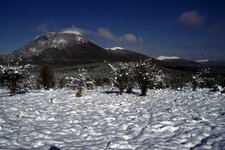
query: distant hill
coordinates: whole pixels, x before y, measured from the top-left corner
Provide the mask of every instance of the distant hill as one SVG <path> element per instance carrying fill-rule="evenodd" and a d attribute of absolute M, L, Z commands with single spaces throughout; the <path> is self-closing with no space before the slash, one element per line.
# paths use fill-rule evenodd
<path fill-rule="evenodd" d="M 68 30 L 61 32 L 52 32 L 42 35 L 38 36 L 26 44 L 22 47 L 15 51 L 6 53 L 0 54 L 0 64 L 7 64 L 8 62 L 15 63 L 21 63 L 25 64 L 28 63 L 38 65 L 45 63 L 50 64 L 56 68 L 61 67 L 73 66 L 79 64 L 85 64 L 107 62 L 115 62 L 122 61 L 120 62 L 138 61 L 143 59 L 150 58 L 148 56 L 120 47 L 107 48 L 103 48 L 91 41 L 86 38 L 80 33 L 76 31 L 72 30 Z M 218 61 L 202 60 L 192 61 L 188 60 L 175 56 L 160 56 L 153 60 L 157 62 L 157 63 L 167 68 L 182 70 L 195 70 L 202 67 L 225 67 L 225 63 Z"/>
<path fill-rule="evenodd" d="M 149 58 L 148 56 L 132 51 L 121 47 L 114 47 L 112 48 L 108 48 L 104 49 L 110 54 L 111 57 L 112 55 L 112 58 L 117 60 L 120 61 L 137 61 L 142 59 Z"/>
<path fill-rule="evenodd" d="M 214 61 L 206 59 L 202 60 L 198 60 L 194 61 L 196 62 L 209 67 L 220 67 L 224 68 L 225 66 L 225 62 L 223 61 Z"/>
<path fill-rule="evenodd" d="M 188 60 L 175 56 L 160 56 L 156 58 L 161 64 L 167 68 L 169 68 L 181 70 L 196 70 L 196 69 L 204 67 L 202 64 Z"/>

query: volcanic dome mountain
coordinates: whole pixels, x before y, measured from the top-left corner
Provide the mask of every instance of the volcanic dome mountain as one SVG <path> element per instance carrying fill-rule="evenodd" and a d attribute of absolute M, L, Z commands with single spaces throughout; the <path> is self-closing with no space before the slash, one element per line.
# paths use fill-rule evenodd
<path fill-rule="evenodd" d="M 97 45 L 84 37 L 79 32 L 71 30 L 73 31 L 51 32 L 44 35 L 39 36 L 34 39 L 21 48 L 11 53 L 2 55 L 0 57 L 0 62 L 3 63 L 8 61 L 12 61 L 26 63 L 28 62 L 34 64 L 38 64 L 45 63 L 52 64 L 56 66 L 60 66 L 80 64 L 100 62 L 107 61 L 113 62 L 118 61 L 136 61 L 142 59 L 147 58 L 147 56 L 134 52 L 120 48 L 121 49 L 105 49 Z"/>

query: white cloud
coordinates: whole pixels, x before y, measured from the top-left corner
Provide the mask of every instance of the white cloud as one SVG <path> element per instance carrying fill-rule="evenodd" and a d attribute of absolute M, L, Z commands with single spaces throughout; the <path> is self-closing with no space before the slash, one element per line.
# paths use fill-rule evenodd
<path fill-rule="evenodd" d="M 197 28 L 202 26 L 204 22 L 204 16 L 200 15 L 197 11 L 193 10 L 191 11 L 185 12 L 180 15 L 177 19 L 177 23 L 178 23 L 186 27 L 193 28 L 191 27 L 196 28 Z"/>
<path fill-rule="evenodd" d="M 102 27 L 98 29 L 97 33 L 100 37 L 110 40 L 116 40 L 116 36 L 109 31 L 108 29 L 104 28 L 102 28 Z"/>
<path fill-rule="evenodd" d="M 128 34 L 126 34 L 118 38 L 122 41 L 134 43 L 137 41 L 137 37 L 134 35 L 130 33 Z"/>
<path fill-rule="evenodd" d="M 142 38 L 138 38 L 138 37 L 131 33 L 125 34 L 121 36 L 117 36 L 110 31 L 110 30 L 106 28 L 102 28 L 102 27 L 98 29 L 97 34 L 99 36 L 102 38 L 109 40 L 111 40 L 121 43 L 126 43 L 135 44 L 139 45 L 143 43 L 143 39 Z"/>
<path fill-rule="evenodd" d="M 131 33 L 120 35 L 122 36 L 118 36 L 113 33 L 108 29 L 103 27 L 98 28 L 98 30 L 97 31 L 93 31 L 89 30 L 76 27 L 71 27 L 73 28 L 67 28 L 63 29 L 63 31 L 68 30 L 75 30 L 79 32 L 83 35 L 92 35 L 108 40 L 120 43 L 124 43 L 137 45 L 141 45 L 143 43 L 143 39 L 141 37 L 137 37 L 137 36 Z"/>

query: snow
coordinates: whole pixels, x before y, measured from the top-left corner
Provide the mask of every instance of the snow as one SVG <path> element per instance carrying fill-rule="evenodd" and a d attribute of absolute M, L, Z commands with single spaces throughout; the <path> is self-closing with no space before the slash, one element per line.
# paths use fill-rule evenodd
<path fill-rule="evenodd" d="M 105 49 L 114 50 L 123 50 L 125 48 L 119 47 L 114 47 L 112 48 L 107 48 Z"/>
<path fill-rule="evenodd" d="M 185 150 L 190 148 L 197 149 L 225 149 L 225 96 L 218 92 L 211 92 L 207 89 L 199 90 L 194 92 L 187 90 L 176 91 L 174 90 L 150 90 L 147 97 L 142 97 L 132 94 L 117 95 L 115 91 L 99 89 L 88 91 L 85 97 L 75 97 L 75 92 L 70 90 L 62 89 L 45 91 L 45 90 L 34 91 L 24 94 L 19 94 L 13 97 L 5 95 L 6 90 L 0 90 L 0 149 L 48 149 L 53 145 L 63 150 L 78 149 L 139 149 L 143 150 L 148 149 L 181 149 Z"/>
<path fill-rule="evenodd" d="M 33 40 L 35 40 L 39 38 L 40 37 L 42 36 L 40 35 L 36 36 Z"/>
<path fill-rule="evenodd" d="M 160 56 L 155 59 L 160 60 L 167 60 L 178 59 L 182 59 L 180 57 L 176 56 Z"/>
<path fill-rule="evenodd" d="M 67 43 L 67 41 L 63 38 L 55 38 L 52 42 L 51 48 L 52 47 L 57 48 L 57 47 L 66 45 Z"/>
<path fill-rule="evenodd" d="M 77 36 L 76 39 L 76 41 L 83 43 L 87 43 L 89 41 L 81 36 Z"/>
<path fill-rule="evenodd" d="M 28 51 L 32 52 L 36 52 L 37 49 L 34 47 L 32 47 L 28 49 L 30 50 Z"/>
<path fill-rule="evenodd" d="M 59 39 L 58 43 L 62 44 L 66 44 L 68 42 L 64 39 Z"/>
<path fill-rule="evenodd" d="M 63 33 L 75 34 L 81 36 L 83 35 L 78 31 L 74 29 L 69 29 L 71 30 L 67 30 L 60 32 Z"/>
<path fill-rule="evenodd" d="M 195 62 L 201 63 L 205 62 L 209 62 L 209 60 L 207 59 L 203 59 L 205 60 L 196 60 Z"/>

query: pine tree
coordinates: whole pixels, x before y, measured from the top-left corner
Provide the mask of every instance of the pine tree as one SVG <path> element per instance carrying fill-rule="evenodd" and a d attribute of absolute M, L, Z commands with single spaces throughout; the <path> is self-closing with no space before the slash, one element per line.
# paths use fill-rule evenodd
<path fill-rule="evenodd" d="M 52 69 L 49 65 L 43 65 L 40 70 L 40 73 L 38 81 L 37 80 L 39 88 L 49 89 L 54 87 L 55 83 L 55 80 L 54 75 Z"/>

